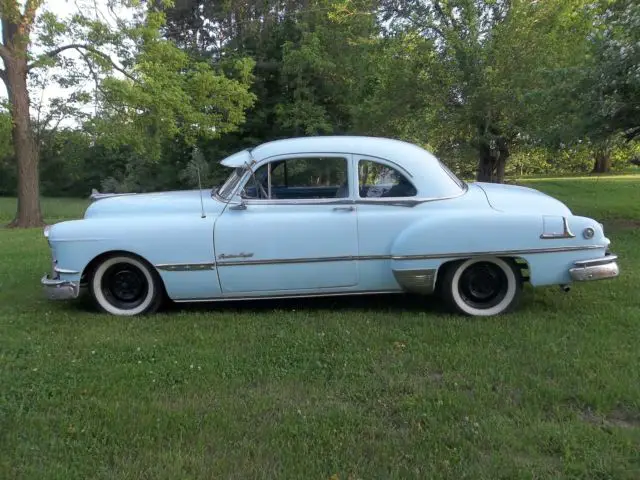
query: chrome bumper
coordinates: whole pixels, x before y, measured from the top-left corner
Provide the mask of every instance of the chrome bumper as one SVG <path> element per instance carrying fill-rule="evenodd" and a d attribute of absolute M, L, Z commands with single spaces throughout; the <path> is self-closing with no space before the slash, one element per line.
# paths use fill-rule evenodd
<path fill-rule="evenodd" d="M 574 263 L 574 267 L 569 270 L 570 275 L 573 281 L 589 281 L 607 279 L 613 278 L 619 276 L 619 269 L 616 255 L 607 255 L 598 259 L 579 261 Z"/>
<path fill-rule="evenodd" d="M 46 296 L 49 300 L 61 300 L 74 299 L 79 296 L 80 290 L 79 282 L 68 281 L 59 279 L 53 279 L 48 275 L 44 275 L 41 280 L 41 283 Z"/>

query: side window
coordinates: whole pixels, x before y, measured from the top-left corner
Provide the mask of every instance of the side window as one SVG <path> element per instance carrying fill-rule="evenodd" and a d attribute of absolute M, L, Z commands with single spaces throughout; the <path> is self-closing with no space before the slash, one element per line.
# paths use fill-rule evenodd
<path fill-rule="evenodd" d="M 359 188 L 359 196 L 365 198 L 411 197 L 417 195 L 417 190 L 406 177 L 397 170 L 389 166 L 370 160 L 360 160 L 358 164 Z"/>
<path fill-rule="evenodd" d="M 246 198 L 265 199 L 310 199 L 341 198 L 348 197 L 348 162 L 346 158 L 328 157 L 309 157 L 307 158 L 295 158 L 274 161 L 261 166 L 255 173 L 255 180 L 250 178 L 243 193 Z"/>

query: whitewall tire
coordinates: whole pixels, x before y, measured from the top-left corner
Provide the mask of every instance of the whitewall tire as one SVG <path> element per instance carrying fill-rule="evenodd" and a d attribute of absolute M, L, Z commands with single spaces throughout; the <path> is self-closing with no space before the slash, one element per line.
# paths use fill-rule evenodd
<path fill-rule="evenodd" d="M 164 291 L 157 273 L 145 262 L 133 256 L 125 255 L 115 255 L 106 258 L 99 263 L 94 270 L 89 281 L 89 289 L 94 300 L 99 309 L 110 314 L 121 316 L 131 316 L 152 313 L 158 309 L 162 302 Z"/>
<path fill-rule="evenodd" d="M 477 257 L 447 265 L 439 281 L 442 296 L 452 309 L 459 313 L 471 316 L 491 316 L 503 314 L 513 310 L 518 304 L 522 294 L 522 277 L 518 268 L 513 262 L 495 257 Z"/>

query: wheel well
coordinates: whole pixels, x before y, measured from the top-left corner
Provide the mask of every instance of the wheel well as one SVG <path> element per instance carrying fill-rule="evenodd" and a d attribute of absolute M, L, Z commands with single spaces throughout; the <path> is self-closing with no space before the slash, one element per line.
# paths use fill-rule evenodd
<path fill-rule="evenodd" d="M 524 282 L 529 281 L 530 277 L 530 267 L 527 261 L 520 257 L 504 257 L 500 256 L 499 258 L 509 262 L 517 268 L 520 273 L 521 277 Z M 440 265 L 437 272 L 436 279 L 436 287 L 438 287 L 440 280 L 447 269 L 456 264 L 465 261 L 470 257 L 466 258 L 459 258 L 452 260 L 447 261 Z"/>
<path fill-rule="evenodd" d="M 166 294 L 166 288 L 163 279 L 158 273 L 157 269 L 148 261 L 143 257 L 137 254 L 128 251 L 118 250 L 103 252 L 91 260 L 84 269 L 81 275 L 81 284 L 87 285 L 91 276 L 100 263 L 108 258 L 120 255 L 133 257 L 147 265 L 160 282 L 160 284 L 165 292 Z"/>

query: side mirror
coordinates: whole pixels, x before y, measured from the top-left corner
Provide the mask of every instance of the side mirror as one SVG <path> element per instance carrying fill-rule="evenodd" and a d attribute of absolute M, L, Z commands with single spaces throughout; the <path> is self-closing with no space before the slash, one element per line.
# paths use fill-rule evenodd
<path fill-rule="evenodd" d="M 231 210 L 246 210 L 247 208 L 246 204 L 243 202 L 245 201 L 241 201 L 240 203 L 233 205 L 228 208 Z"/>

